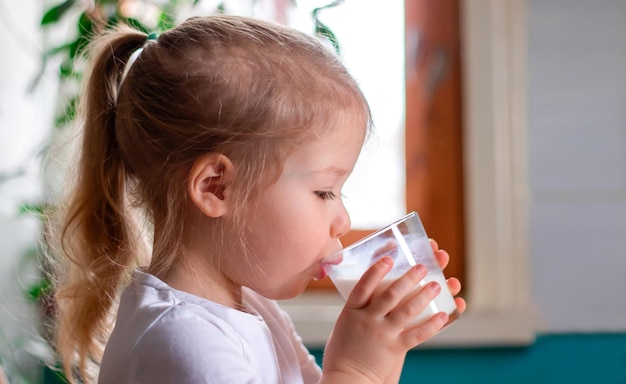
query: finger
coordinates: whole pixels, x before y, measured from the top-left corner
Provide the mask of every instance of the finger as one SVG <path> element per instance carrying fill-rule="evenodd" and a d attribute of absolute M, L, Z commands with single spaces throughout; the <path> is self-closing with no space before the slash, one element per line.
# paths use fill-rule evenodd
<path fill-rule="evenodd" d="M 394 253 L 397 248 L 397 242 L 394 240 L 388 240 L 384 245 L 375 251 L 372 257 L 376 258 L 376 257 L 384 255 L 389 255 Z"/>
<path fill-rule="evenodd" d="M 350 294 L 346 302 L 345 308 L 359 309 L 368 305 L 375 289 L 390 270 L 393 264 L 393 259 L 387 256 L 385 256 L 369 267 L 356 284 Z"/>
<path fill-rule="evenodd" d="M 435 281 L 431 281 L 419 290 L 407 300 L 402 301 L 401 304 L 392 310 L 387 317 L 388 321 L 399 327 L 404 327 L 408 324 L 427 308 L 429 304 L 441 291 L 441 286 Z"/>
<path fill-rule="evenodd" d="M 445 312 L 441 312 L 434 315 L 424 322 L 416 326 L 405 329 L 400 335 L 403 348 L 410 349 L 431 338 L 438 333 L 447 322 L 449 317 Z"/>
<path fill-rule="evenodd" d="M 438 244 L 435 239 L 429 238 L 429 241 L 434 252 L 436 252 L 438 249 Z"/>
<path fill-rule="evenodd" d="M 449 254 L 444 250 L 440 249 L 434 252 L 434 254 L 437 262 L 441 269 L 444 270 L 447 266 L 449 262 L 450 258 Z"/>
<path fill-rule="evenodd" d="M 453 277 L 447 280 L 447 284 L 450 291 L 453 296 L 455 296 L 460 292 L 461 288 L 461 284 L 459 280 Z M 460 314 L 464 312 L 466 308 L 466 303 L 464 299 L 462 298 L 455 298 L 455 302 L 457 307 L 457 310 Z"/>
<path fill-rule="evenodd" d="M 426 267 L 420 264 L 419 264 L 409 269 L 409 270 L 403 275 L 391 283 L 388 287 L 383 289 L 372 301 L 370 305 L 373 312 L 384 316 L 391 311 L 403 300 L 409 295 L 411 291 L 415 289 L 419 282 L 423 280 L 427 273 Z"/>
<path fill-rule="evenodd" d="M 457 308 L 458 313 L 461 314 L 465 312 L 466 308 L 466 301 L 462 298 L 457 297 L 456 299 L 455 297 L 455 301 Z"/>
<path fill-rule="evenodd" d="M 448 288 L 453 296 L 457 295 L 460 291 L 461 289 L 461 285 L 460 281 L 456 278 L 454 277 L 450 277 L 452 278 L 447 279 L 447 284 Z"/>

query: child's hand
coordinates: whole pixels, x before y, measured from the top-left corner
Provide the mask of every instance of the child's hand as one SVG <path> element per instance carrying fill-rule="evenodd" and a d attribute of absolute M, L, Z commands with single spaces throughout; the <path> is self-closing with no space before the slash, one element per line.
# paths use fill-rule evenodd
<path fill-rule="evenodd" d="M 450 258 L 448 254 L 445 250 L 438 249 L 438 245 L 436 241 L 430 238 L 430 242 L 434 252 L 437 261 L 441 269 L 444 270 L 447 266 Z M 450 291 L 453 296 L 456 296 L 460 292 L 461 288 L 461 284 L 459 280 L 455 277 L 447 278 L 447 284 Z M 457 310 L 460 315 L 465 311 L 466 307 L 466 301 L 462 298 L 456 297 L 455 302 L 457 306 Z"/>
<path fill-rule="evenodd" d="M 417 325 L 410 325 L 411 320 L 424 310 L 432 299 L 440 292 L 440 287 L 433 282 L 416 291 L 411 292 L 426 275 L 426 269 L 419 265 L 414 267 L 385 290 L 373 297 L 374 291 L 391 268 L 392 258 L 384 257 L 372 266 L 363 276 L 354 288 L 347 301 L 345 306 L 336 323 L 335 328 L 324 352 L 323 373 L 323 383 L 337 382 L 364 383 L 382 383 L 390 380 L 397 380 L 407 351 L 434 336 L 448 322 L 448 315 L 444 313 L 436 314 L 426 321 Z M 438 249 L 436 242 L 431 241 L 436 258 L 442 269 L 447 265 L 449 258 L 447 252 Z M 450 278 L 447 283 L 453 295 L 459 294 L 461 284 L 456 278 Z M 465 300 L 456 297 L 457 308 L 460 314 L 466 309 Z"/>

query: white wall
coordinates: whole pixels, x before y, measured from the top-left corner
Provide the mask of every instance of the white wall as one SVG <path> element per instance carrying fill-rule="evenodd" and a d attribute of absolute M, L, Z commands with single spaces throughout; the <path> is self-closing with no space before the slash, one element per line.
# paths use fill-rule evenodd
<path fill-rule="evenodd" d="M 533 294 L 541 321 L 540 329 L 549 332 L 589 331 L 626 331 L 626 1 L 619 0 L 530 0 L 529 5 L 529 142 L 531 205 L 531 239 Z"/>

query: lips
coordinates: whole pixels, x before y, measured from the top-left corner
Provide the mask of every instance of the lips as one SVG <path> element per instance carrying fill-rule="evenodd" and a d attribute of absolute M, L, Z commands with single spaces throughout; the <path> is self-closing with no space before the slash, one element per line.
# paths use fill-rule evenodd
<path fill-rule="evenodd" d="M 327 257 L 321 261 L 321 265 L 318 280 L 325 278 L 328 274 L 326 270 L 326 266 L 330 266 L 329 267 L 340 264 L 343 260 L 343 255 L 341 251 L 342 247 L 341 241 L 337 240 L 338 247 L 336 247 L 334 251 Z"/>
<path fill-rule="evenodd" d="M 321 280 L 328 276 L 328 274 L 326 270 L 326 266 L 328 266 L 337 265 L 341 263 L 343 259 L 343 257 L 340 253 L 339 255 L 334 255 L 332 259 L 326 259 L 322 261 L 319 270 L 318 275 L 314 278 L 317 280 Z"/>
<path fill-rule="evenodd" d="M 323 260 L 322 263 L 324 265 L 336 265 L 340 264 L 343 260 L 343 255 L 340 253 L 334 255 L 329 258 Z"/>
<path fill-rule="evenodd" d="M 318 276 L 316 279 L 316 280 L 320 280 L 324 279 L 327 275 L 327 273 L 324 268 L 323 265 L 320 269 Z"/>

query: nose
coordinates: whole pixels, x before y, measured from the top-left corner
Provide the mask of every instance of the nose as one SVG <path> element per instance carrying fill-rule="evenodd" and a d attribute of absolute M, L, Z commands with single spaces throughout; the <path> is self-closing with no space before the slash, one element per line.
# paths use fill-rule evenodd
<path fill-rule="evenodd" d="M 336 239 L 347 233 L 351 227 L 351 222 L 350 217 L 343 203 L 341 202 L 339 211 L 334 218 L 331 224 L 331 237 Z"/>

